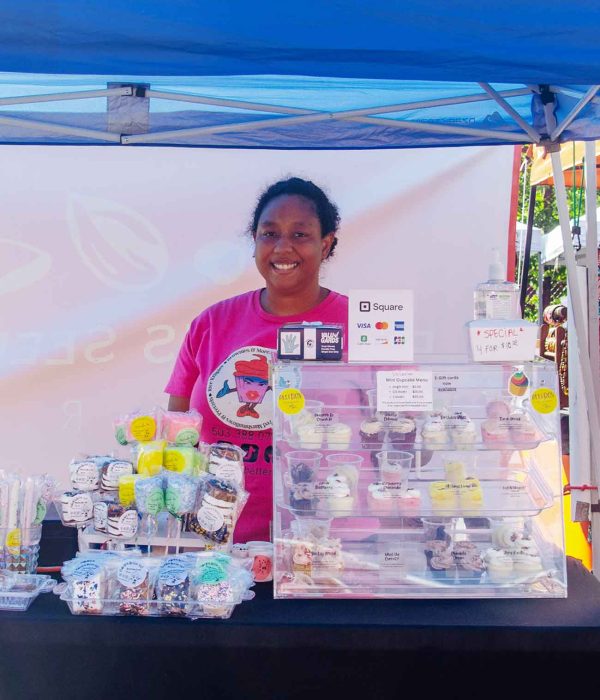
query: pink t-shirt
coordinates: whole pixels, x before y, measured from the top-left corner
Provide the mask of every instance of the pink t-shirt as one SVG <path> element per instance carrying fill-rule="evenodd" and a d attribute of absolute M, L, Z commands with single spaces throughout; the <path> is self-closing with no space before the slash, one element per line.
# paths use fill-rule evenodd
<path fill-rule="evenodd" d="M 277 345 L 277 330 L 284 323 L 310 321 L 343 324 L 345 329 L 344 347 L 347 347 L 348 298 L 331 290 L 325 300 L 308 312 L 291 316 L 277 316 L 265 312 L 260 305 L 260 289 L 219 302 L 203 311 L 192 323 L 182 345 L 170 379 L 165 389 L 169 395 L 190 397 L 190 407 L 198 410 L 203 417 L 202 440 L 209 443 L 222 440 L 241 446 L 245 451 L 245 484 L 250 496 L 236 527 L 235 541 L 269 540 L 272 513 L 272 400 L 268 364 Z"/>

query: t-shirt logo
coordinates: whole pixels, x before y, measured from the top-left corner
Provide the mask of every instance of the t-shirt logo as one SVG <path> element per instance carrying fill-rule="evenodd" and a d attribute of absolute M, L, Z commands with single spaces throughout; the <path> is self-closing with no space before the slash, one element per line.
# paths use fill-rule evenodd
<path fill-rule="evenodd" d="M 268 359 L 274 351 L 258 346 L 248 346 L 235 351 L 212 373 L 207 383 L 207 401 L 213 412 L 222 422 L 234 427 L 243 429 L 262 430 L 270 428 L 272 424 L 272 403 L 270 399 L 264 400 L 268 391 L 272 389 L 270 385 L 270 373 Z"/>

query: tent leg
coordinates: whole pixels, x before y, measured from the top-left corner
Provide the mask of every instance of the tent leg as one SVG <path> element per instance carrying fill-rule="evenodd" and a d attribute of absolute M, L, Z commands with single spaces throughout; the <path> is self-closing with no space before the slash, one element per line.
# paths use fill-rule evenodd
<path fill-rule="evenodd" d="M 571 239 L 570 223 L 567 202 L 567 196 L 559 150 L 551 153 L 554 182 L 566 264 L 572 315 L 570 326 L 570 333 L 575 332 L 577 336 L 577 343 L 578 353 L 571 356 L 571 361 L 578 359 L 583 383 L 583 392 L 580 398 L 585 400 L 589 426 L 592 460 L 591 478 L 594 485 L 600 483 L 598 471 L 600 470 L 600 423 L 598 405 L 595 392 L 596 381 L 593 376 L 591 359 L 586 340 L 587 313 L 584 312 L 584 297 L 581 290 L 577 274 L 577 267 Z M 592 518 L 592 524 L 600 526 L 600 514 L 594 514 Z M 600 562 L 598 567 L 594 566 L 595 575 L 600 578 Z M 594 559 L 597 557 L 594 547 Z"/>
<path fill-rule="evenodd" d="M 534 218 L 537 186 L 533 185 L 530 190 L 526 236 L 521 281 L 520 302 L 521 316 L 524 317 L 525 306 L 530 265 L 531 249 L 533 222 Z"/>

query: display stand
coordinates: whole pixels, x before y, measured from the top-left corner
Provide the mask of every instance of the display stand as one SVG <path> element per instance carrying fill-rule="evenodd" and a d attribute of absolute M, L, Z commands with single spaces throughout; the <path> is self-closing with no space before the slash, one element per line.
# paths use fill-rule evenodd
<path fill-rule="evenodd" d="M 315 363 L 279 363 L 274 370 L 275 401 L 279 408 L 274 418 L 275 596 L 283 597 L 566 597 L 566 584 L 562 511 L 561 458 L 557 376 L 554 363 L 541 360 L 518 365 L 471 363 L 418 362 L 409 367 Z M 423 405 L 404 411 L 379 411 L 382 374 L 423 382 Z M 291 377 L 295 377 L 301 408 L 286 401 Z M 395 454 L 409 454 L 404 472 L 389 468 Z M 402 400 L 415 402 L 416 392 Z"/>

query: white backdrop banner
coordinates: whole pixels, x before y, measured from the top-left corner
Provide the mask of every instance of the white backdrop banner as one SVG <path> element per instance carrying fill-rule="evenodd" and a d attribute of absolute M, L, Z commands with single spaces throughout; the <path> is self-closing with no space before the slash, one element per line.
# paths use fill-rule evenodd
<path fill-rule="evenodd" d="M 251 241 L 245 232 L 259 191 L 273 181 L 291 175 L 307 176 L 325 188 L 341 210 L 342 225 L 335 257 L 324 267 L 323 284 L 335 289 L 395 287 L 415 290 L 415 353 L 465 353 L 468 347 L 464 323 L 472 318 L 472 292 L 476 283 L 486 279 L 492 247 L 507 250 L 513 156 L 513 147 L 348 152 L 238 151 L 234 150 L 5 147 L 0 152 L 0 180 L 3 194 L 0 212 L 0 467 L 31 473 L 49 471 L 66 483 L 68 461 L 79 452 L 100 453 L 116 449 L 111 420 L 117 413 L 167 403 L 163 390 L 187 326 L 204 307 L 218 300 L 262 285 L 253 265 Z"/>

